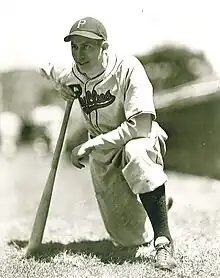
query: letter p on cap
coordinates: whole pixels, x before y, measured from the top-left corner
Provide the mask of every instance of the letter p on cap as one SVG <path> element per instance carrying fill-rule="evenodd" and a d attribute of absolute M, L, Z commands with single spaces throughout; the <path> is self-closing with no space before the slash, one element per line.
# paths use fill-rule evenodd
<path fill-rule="evenodd" d="M 85 19 L 81 19 L 78 23 L 77 28 L 80 28 L 80 26 L 85 24 L 86 22 L 86 20 Z"/>

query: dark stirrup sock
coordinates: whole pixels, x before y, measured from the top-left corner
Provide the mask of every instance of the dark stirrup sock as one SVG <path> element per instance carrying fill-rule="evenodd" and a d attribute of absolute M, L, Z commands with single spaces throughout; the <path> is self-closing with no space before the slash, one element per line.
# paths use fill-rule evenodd
<path fill-rule="evenodd" d="M 164 236 L 167 237 L 172 243 L 172 238 L 170 232 L 168 222 L 167 210 L 166 199 L 165 190 L 165 186 L 163 183 L 163 185 L 154 190 L 154 191 L 141 194 L 139 194 L 140 199 L 147 213 L 153 228 L 154 234 L 154 239 L 155 241 L 157 237 Z"/>

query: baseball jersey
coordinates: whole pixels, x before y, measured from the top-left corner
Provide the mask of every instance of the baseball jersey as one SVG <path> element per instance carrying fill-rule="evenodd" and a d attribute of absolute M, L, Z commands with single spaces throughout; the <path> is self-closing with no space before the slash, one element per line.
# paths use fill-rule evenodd
<path fill-rule="evenodd" d="M 73 65 L 72 71 L 69 75 L 67 83 L 77 95 L 85 120 L 88 131 L 92 138 L 97 137 L 94 141 L 95 146 L 106 149 L 117 148 L 123 145 L 133 137 L 137 137 L 141 126 L 144 128 L 143 124 L 138 126 L 135 122 L 135 116 L 144 113 L 152 114 L 154 120 L 156 116 L 153 100 L 153 88 L 143 67 L 137 58 L 133 56 L 129 57 L 119 57 L 112 53 L 108 53 L 108 64 L 105 71 L 92 79 L 89 79 L 78 71 L 76 65 Z"/>

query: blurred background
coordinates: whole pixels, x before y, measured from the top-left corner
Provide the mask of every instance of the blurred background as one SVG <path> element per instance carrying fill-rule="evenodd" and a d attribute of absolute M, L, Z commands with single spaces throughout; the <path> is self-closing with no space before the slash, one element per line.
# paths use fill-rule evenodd
<path fill-rule="evenodd" d="M 219 115 L 220 70 L 219 41 L 216 35 L 219 22 L 217 1 L 207 0 L 200 3 L 192 0 L 180 1 L 168 0 L 142 1 L 138 0 L 127 4 L 113 0 L 107 5 L 100 0 L 92 1 L 86 1 L 81 5 L 73 1 L 67 0 L 59 1 L 9 0 L 1 3 L 0 16 L 0 31 L 1 35 L 0 54 L 0 129 L 1 155 L 8 159 L 12 159 L 25 148 L 36 154 L 37 157 L 44 157 L 52 154 L 55 146 L 65 107 L 65 103 L 53 88 L 51 83 L 39 74 L 39 67 L 46 67 L 50 63 L 60 68 L 71 67 L 72 60 L 69 44 L 64 43 L 63 38 L 68 33 L 71 26 L 77 19 L 86 16 L 92 16 L 102 21 L 107 28 L 111 47 L 120 52 L 135 55 L 143 64 L 154 87 L 155 103 L 158 115 L 158 121 L 169 135 L 168 148 L 165 163 L 167 170 L 220 178 L 220 153 L 218 145 L 219 129 L 218 121 Z M 68 160 L 73 138 L 74 131 L 82 121 L 78 106 L 74 105 L 64 148 L 64 157 Z"/>

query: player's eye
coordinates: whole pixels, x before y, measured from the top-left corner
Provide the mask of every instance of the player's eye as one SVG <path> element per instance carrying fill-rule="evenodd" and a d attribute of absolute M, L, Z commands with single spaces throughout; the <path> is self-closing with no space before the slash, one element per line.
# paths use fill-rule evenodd
<path fill-rule="evenodd" d="M 77 50 L 78 48 L 78 46 L 74 44 L 71 45 L 71 46 L 73 50 Z"/>
<path fill-rule="evenodd" d="M 92 46 L 87 44 L 82 47 L 86 50 L 87 50 L 91 48 L 91 47 Z"/>

